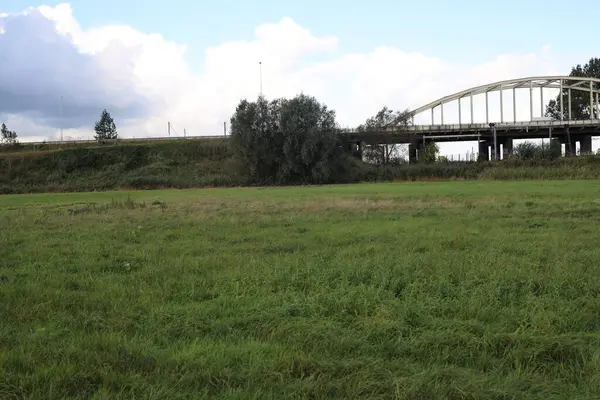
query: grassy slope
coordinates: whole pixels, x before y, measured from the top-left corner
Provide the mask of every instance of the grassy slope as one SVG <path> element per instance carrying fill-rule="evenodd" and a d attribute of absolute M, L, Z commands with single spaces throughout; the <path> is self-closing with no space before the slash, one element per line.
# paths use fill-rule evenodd
<path fill-rule="evenodd" d="M 76 147 L 63 150 L 23 151 L 8 153 L 0 153 L 0 194 L 18 193 L 68 192 L 107 190 L 121 188 L 154 189 L 159 188 L 182 188 L 250 185 L 254 183 L 239 174 L 227 146 L 226 140 L 209 139 L 205 140 L 180 140 L 168 142 L 142 143 L 131 143 L 90 147 Z M 600 157 L 579 157 L 545 161 L 526 161 L 512 160 L 496 163 L 464 163 L 375 167 L 351 158 L 346 165 L 345 172 L 338 183 L 410 180 L 486 179 L 492 180 L 563 179 L 600 179 Z"/>
<path fill-rule="evenodd" d="M 15 146 L 0 146 L 0 154 L 37 152 L 44 151 L 53 151 L 69 149 L 84 148 L 91 148 L 104 147 L 111 142 L 107 142 L 104 144 L 100 144 L 93 142 L 87 142 L 67 141 L 63 143 L 57 142 L 36 143 L 24 142 L 19 143 Z M 149 140 L 139 139 L 135 140 L 119 141 L 118 143 L 125 146 L 134 145 L 152 145 L 170 143 L 183 140 L 180 138 L 171 138 L 173 139 L 159 140 Z M 217 142 L 220 138 L 216 138 Z M 190 139 L 187 139 L 188 143 Z M 199 139 L 205 141 L 207 140 Z"/>
<path fill-rule="evenodd" d="M 244 184 L 245 180 L 235 174 L 226 142 L 222 140 L 185 140 L 179 141 L 139 144 L 109 145 L 99 147 L 78 148 L 33 152 L 20 152 L 0 155 L 0 193 L 57 192 L 103 190 L 118 188 L 200 187 L 217 185 L 226 186 Z"/>
<path fill-rule="evenodd" d="M 382 184 L 270 189 L 225 189 L 0 196 L 0 399 L 26 395 L 35 398 L 100 398 L 195 399 L 210 395 L 225 398 L 358 398 L 566 398 L 595 399 L 600 397 L 600 271 L 597 267 L 600 183 L 592 181 L 548 182 L 467 182 Z"/>
<path fill-rule="evenodd" d="M 206 140 L 177 140 L 169 142 L 135 143 L 89 147 L 78 146 L 62 150 L 0 152 L 0 194 L 15 193 L 70 192 L 107 190 L 119 188 L 135 188 L 139 189 L 241 186 L 254 184 L 238 174 L 225 140 L 210 139 Z M 600 156 L 589 157 L 566 158 L 550 161 L 526 161 L 512 160 L 496 163 L 464 163 L 375 167 L 351 158 L 340 183 L 406 180 L 446 180 L 450 179 L 521 180 L 548 179 L 600 179 Z"/>

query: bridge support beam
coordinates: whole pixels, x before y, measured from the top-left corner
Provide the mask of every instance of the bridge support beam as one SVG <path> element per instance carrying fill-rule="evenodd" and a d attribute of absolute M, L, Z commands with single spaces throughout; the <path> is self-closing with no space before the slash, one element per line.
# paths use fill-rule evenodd
<path fill-rule="evenodd" d="M 513 155 L 513 138 L 507 137 L 501 137 L 503 138 L 498 138 L 498 153 L 500 153 L 501 149 L 500 150 L 500 145 L 502 145 L 502 159 L 506 159 Z M 500 159 L 499 155 L 501 154 L 498 154 L 498 159 Z"/>
<path fill-rule="evenodd" d="M 555 148 L 558 154 L 557 155 L 557 156 L 562 157 L 562 152 L 561 154 L 562 149 L 561 148 L 562 140 L 558 139 L 560 138 L 552 137 L 550 140 L 550 150 L 553 151 L 554 151 Z"/>
<path fill-rule="evenodd" d="M 561 144 L 565 144 L 565 155 L 566 157 L 575 156 L 576 154 L 576 137 L 573 135 L 569 135 L 571 134 L 567 133 L 562 137 L 560 138 Z"/>
<path fill-rule="evenodd" d="M 478 157 L 478 161 L 482 161 L 484 162 L 489 161 L 489 150 L 490 142 L 486 140 L 484 139 L 479 141 L 478 148 L 478 153 L 479 153 Z"/>
<path fill-rule="evenodd" d="M 500 160 L 501 158 L 501 146 L 502 140 L 501 138 L 497 138 L 497 147 L 498 148 L 494 149 L 494 144 L 492 143 L 491 148 L 492 156 L 493 154 L 492 160 Z"/>
<path fill-rule="evenodd" d="M 350 142 L 348 143 L 349 149 L 348 149 L 351 155 L 357 158 L 362 159 L 363 149 L 363 143 L 359 141 L 355 142 Z"/>
<path fill-rule="evenodd" d="M 418 162 L 418 153 L 422 150 L 424 146 L 423 143 L 423 139 L 418 137 L 412 137 L 409 146 L 409 164 L 414 164 Z"/>
<path fill-rule="evenodd" d="M 573 154 L 575 154 L 576 146 L 575 148 L 575 143 L 578 142 L 580 143 L 580 155 L 583 155 L 592 153 L 592 136 L 587 134 L 582 134 L 584 135 L 571 135 L 573 150 Z"/>

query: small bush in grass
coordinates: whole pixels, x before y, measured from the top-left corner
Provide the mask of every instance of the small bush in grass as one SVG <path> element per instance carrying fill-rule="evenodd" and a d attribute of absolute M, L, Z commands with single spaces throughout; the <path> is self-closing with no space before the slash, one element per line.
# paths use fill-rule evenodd
<path fill-rule="evenodd" d="M 553 160 L 560 157 L 562 155 L 562 151 L 560 142 L 556 140 L 551 140 L 550 143 L 545 143 L 537 144 L 530 142 L 521 143 L 514 148 L 514 155 L 520 159 L 525 160 Z"/>

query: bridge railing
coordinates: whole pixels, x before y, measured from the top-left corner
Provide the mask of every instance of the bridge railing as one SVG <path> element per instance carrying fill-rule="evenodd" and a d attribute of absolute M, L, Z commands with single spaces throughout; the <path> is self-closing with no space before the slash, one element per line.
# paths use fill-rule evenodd
<path fill-rule="evenodd" d="M 548 121 L 540 120 L 517 122 L 507 122 L 495 123 L 496 129 L 519 128 L 533 128 L 556 127 L 570 126 L 575 127 L 596 126 L 600 126 L 600 119 L 592 119 L 590 120 L 563 121 L 557 120 Z M 415 125 L 401 128 L 393 127 L 378 129 L 377 132 L 424 132 L 447 131 L 470 130 L 489 130 L 491 125 L 484 123 L 465 123 L 463 124 L 425 125 Z M 359 130 L 353 128 L 342 130 L 346 133 L 361 133 Z M 369 133 L 368 131 L 363 133 Z"/>
<path fill-rule="evenodd" d="M 175 136 L 166 137 L 168 136 L 146 137 L 121 137 L 123 138 L 105 140 L 106 143 L 131 142 L 163 141 L 168 141 L 202 139 L 219 139 L 226 138 L 229 136 L 219 135 L 207 135 L 205 136 L 187 136 L 183 137 Z M 22 144 L 33 145 L 46 145 L 51 144 L 53 145 L 62 143 L 59 139 L 50 139 L 43 141 L 23 141 Z M 96 139 L 90 139 L 70 138 L 63 141 L 64 144 L 73 143 L 83 144 L 88 143 L 99 143 Z"/>
<path fill-rule="evenodd" d="M 342 129 L 342 133 L 383 133 L 432 132 L 469 131 L 481 131 L 490 130 L 489 124 L 483 123 L 474 124 L 466 123 L 464 124 L 424 125 L 415 125 L 401 128 L 397 127 L 391 127 L 379 129 L 375 132 L 371 131 L 360 131 L 355 128 L 346 128 Z M 519 122 L 511 122 L 495 123 L 497 129 L 523 128 L 522 129 L 530 128 L 561 127 L 565 126 L 578 127 L 594 126 L 600 128 L 600 119 L 593 119 L 591 120 L 559 121 L 549 121 L 539 120 Z M 119 138 L 116 142 L 133 142 L 156 141 L 163 141 L 192 139 L 218 139 L 227 138 L 230 136 L 218 135 L 208 135 L 204 136 L 189 136 L 181 137 L 177 136 L 165 137 L 159 137 Z M 23 140 L 22 144 L 34 145 L 57 144 L 61 143 L 60 140 L 54 140 L 38 141 L 32 142 Z M 92 139 L 68 139 L 63 143 L 97 143 L 97 141 Z"/>

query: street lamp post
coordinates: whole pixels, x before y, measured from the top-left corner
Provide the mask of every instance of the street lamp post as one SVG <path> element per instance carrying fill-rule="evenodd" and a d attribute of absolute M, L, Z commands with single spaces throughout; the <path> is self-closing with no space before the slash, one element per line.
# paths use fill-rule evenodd
<path fill-rule="evenodd" d="M 63 115 L 62 104 L 63 97 L 61 94 L 60 99 L 60 123 L 60 127 L 61 143 L 63 143 L 63 126 L 62 119 Z"/>
<path fill-rule="evenodd" d="M 260 88 L 260 96 L 261 98 L 263 94 L 262 85 L 262 63 L 263 62 L 259 61 L 259 70 Z"/>

